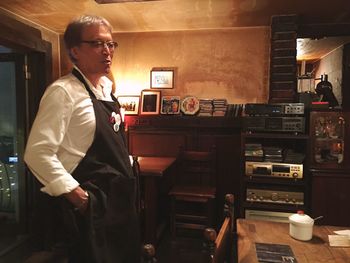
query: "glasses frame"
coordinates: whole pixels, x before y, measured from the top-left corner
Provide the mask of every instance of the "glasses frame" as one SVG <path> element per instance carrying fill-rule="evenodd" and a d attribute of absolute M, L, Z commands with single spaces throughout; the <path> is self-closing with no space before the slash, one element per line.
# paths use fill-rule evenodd
<path fill-rule="evenodd" d="M 90 46 L 95 48 L 104 49 L 106 46 L 108 49 L 109 50 L 114 50 L 118 47 L 118 43 L 115 41 L 111 41 L 93 40 L 82 40 L 81 43 L 85 43 L 90 45 Z M 111 45 L 113 46 L 110 46 Z"/>

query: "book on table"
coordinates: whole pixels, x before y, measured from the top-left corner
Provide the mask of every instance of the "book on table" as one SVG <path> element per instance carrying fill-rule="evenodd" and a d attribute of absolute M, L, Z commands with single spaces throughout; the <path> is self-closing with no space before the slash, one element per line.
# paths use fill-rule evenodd
<path fill-rule="evenodd" d="M 257 256 L 258 260 L 259 263 L 297 263 L 297 261 L 291 248 L 289 245 L 277 244 L 259 243 L 255 243 Z"/>

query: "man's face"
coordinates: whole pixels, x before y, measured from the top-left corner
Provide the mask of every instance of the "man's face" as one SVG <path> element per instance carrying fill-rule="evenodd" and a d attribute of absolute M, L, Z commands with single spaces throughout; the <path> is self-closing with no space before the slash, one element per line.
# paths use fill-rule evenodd
<path fill-rule="evenodd" d="M 101 25 L 94 25 L 87 27 L 83 30 L 81 38 L 82 42 L 79 46 L 73 47 L 71 51 L 77 62 L 76 63 L 79 68 L 87 77 L 92 76 L 96 77 L 100 77 L 109 73 L 114 52 L 114 48 L 109 48 L 108 45 L 111 46 L 112 41 L 112 37 L 110 31 L 105 26 Z"/>

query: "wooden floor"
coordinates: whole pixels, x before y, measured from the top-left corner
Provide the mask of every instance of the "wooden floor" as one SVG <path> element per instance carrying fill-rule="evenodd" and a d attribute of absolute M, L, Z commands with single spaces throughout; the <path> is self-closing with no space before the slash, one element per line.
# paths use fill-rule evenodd
<path fill-rule="evenodd" d="M 175 239 L 172 239 L 168 228 L 165 228 L 162 235 L 156 250 L 157 263 L 199 263 L 202 256 L 203 240 L 201 233 L 184 233 Z M 46 252 L 34 253 L 30 253 L 29 248 L 30 244 L 24 244 L 19 246 L 2 256 L 0 256 L 0 263 L 65 263 L 68 261 L 64 259 Z"/>
<path fill-rule="evenodd" d="M 186 233 L 180 236 L 175 239 L 171 238 L 170 232 L 166 229 L 163 234 L 159 244 L 156 250 L 156 256 L 158 263 L 199 263 L 204 254 L 202 253 L 203 249 L 203 240 L 202 233 L 195 234 L 191 233 Z"/>

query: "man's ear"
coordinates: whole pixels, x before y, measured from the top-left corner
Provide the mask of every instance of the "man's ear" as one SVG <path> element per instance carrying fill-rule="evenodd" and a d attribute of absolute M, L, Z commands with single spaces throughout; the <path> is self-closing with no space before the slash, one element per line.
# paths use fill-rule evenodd
<path fill-rule="evenodd" d="M 76 60 L 78 59 L 78 52 L 77 47 L 72 47 L 70 50 L 70 54 L 73 59 Z"/>

